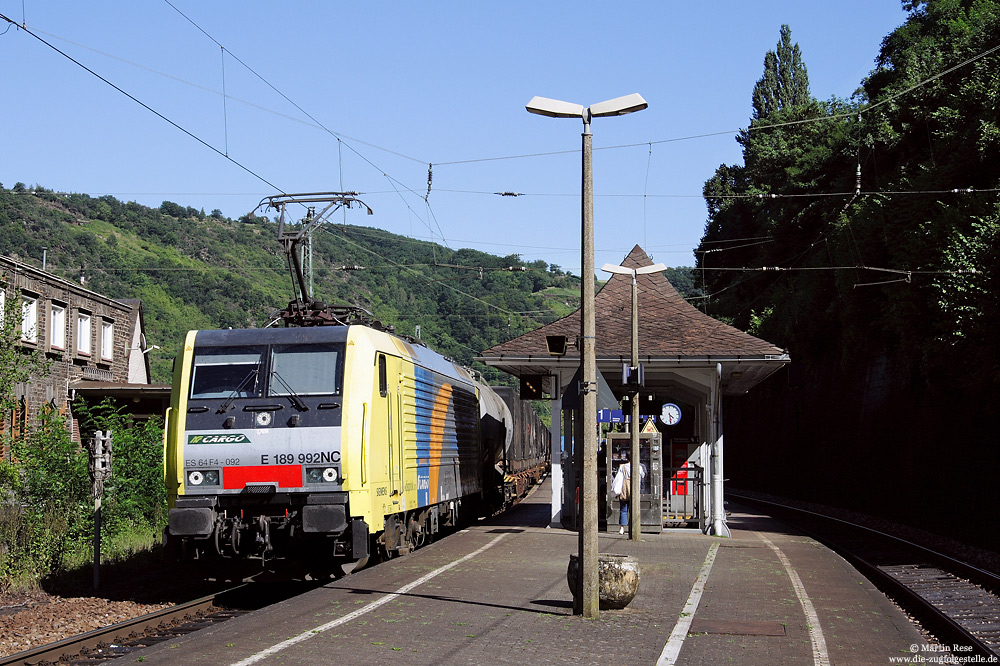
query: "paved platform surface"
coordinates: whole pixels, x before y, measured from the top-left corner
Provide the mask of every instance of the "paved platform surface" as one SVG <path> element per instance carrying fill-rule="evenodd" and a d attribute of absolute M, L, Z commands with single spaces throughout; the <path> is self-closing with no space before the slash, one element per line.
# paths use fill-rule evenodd
<path fill-rule="evenodd" d="M 599 535 L 599 551 L 636 556 L 641 566 L 641 585 L 636 599 L 623 611 L 602 611 L 597 620 L 574 616 L 565 574 L 570 554 L 577 553 L 577 533 L 549 527 L 548 482 L 519 506 L 501 517 L 445 538 L 407 556 L 367 569 L 275 606 L 130 655 L 125 660 L 147 664 L 359 664 L 591 664 L 631 666 L 635 664 L 822 664 L 867 666 L 899 663 L 925 642 L 911 623 L 876 589 L 834 552 L 766 517 L 738 511 L 730 514 L 731 539 L 718 539 L 687 530 L 645 535 L 635 543 L 615 531 Z"/>

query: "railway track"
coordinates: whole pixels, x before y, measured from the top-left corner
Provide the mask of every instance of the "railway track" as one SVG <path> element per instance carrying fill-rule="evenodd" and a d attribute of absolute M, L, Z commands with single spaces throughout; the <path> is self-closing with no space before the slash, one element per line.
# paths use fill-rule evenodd
<path fill-rule="evenodd" d="M 182 626 L 203 621 L 219 609 L 216 605 L 219 594 L 214 594 L 196 600 L 52 643 L 1 658 L 0 666 L 32 666 L 36 664 L 53 663 L 63 660 L 105 661 L 120 656 L 140 647 L 137 643 L 147 639 L 151 641 L 171 630 L 179 631 Z"/>
<path fill-rule="evenodd" d="M 40 666 L 45 664 L 68 663 L 78 666 L 103 663 L 157 643 L 165 641 L 217 624 L 302 593 L 320 583 L 275 584 L 267 583 L 244 583 L 223 591 L 136 618 L 8 656 L 0 658 L 0 666 Z"/>
<path fill-rule="evenodd" d="M 45 666 L 49 664 L 66 663 L 76 666 L 98 664 L 124 656 L 142 648 L 199 630 L 287 599 L 324 584 L 323 579 L 308 581 L 297 576 L 304 572 L 296 570 L 296 576 L 279 576 L 275 581 L 262 581 L 247 582 L 201 598 L 106 627 L 7 656 L 0 656 L 0 666 Z M 338 575 L 349 575 L 355 568 L 356 564 L 349 564 Z M 531 486 L 525 497 L 531 495 L 538 487 L 537 483 Z M 441 537 L 451 533 L 450 529 L 443 532 Z"/>
<path fill-rule="evenodd" d="M 131 653 L 142 648 L 199 630 L 295 596 L 323 584 L 322 580 L 310 580 L 279 578 L 280 583 L 259 581 L 246 583 L 188 602 L 106 627 L 7 656 L 0 656 L 0 666 L 44 666 L 57 663 L 68 663 L 74 666 L 103 663 Z M 540 487 L 538 482 L 529 486 L 527 492 L 512 503 L 513 507 Z M 355 568 L 355 564 L 349 564 L 337 575 L 349 575 Z M 442 533 L 442 537 L 451 533 L 450 529 Z"/>
<path fill-rule="evenodd" d="M 979 657 L 984 660 L 1000 658 L 1000 576 L 919 545 L 879 531 L 813 512 L 770 501 L 753 498 L 727 490 L 727 496 L 736 502 L 765 509 L 772 516 L 790 524 L 839 553 L 889 596 L 908 611 L 941 641 L 955 657 Z"/>

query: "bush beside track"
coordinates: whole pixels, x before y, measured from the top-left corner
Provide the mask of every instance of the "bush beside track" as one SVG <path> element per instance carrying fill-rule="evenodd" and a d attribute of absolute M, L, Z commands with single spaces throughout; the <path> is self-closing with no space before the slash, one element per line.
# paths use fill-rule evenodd
<path fill-rule="evenodd" d="M 71 439 L 63 417 L 53 411 L 41 412 L 27 432 L 16 437 L 3 433 L 12 458 L 0 461 L 0 593 L 36 589 L 48 577 L 93 564 L 93 500 L 87 449 Z M 115 561 L 152 547 L 159 540 L 166 518 L 166 503 L 162 480 L 162 423 L 157 419 L 139 423 L 104 403 L 90 409 L 78 403 L 73 410 L 83 415 L 80 431 L 111 430 L 113 434 L 112 478 L 105 482 L 103 494 L 101 548 L 104 561 Z"/>

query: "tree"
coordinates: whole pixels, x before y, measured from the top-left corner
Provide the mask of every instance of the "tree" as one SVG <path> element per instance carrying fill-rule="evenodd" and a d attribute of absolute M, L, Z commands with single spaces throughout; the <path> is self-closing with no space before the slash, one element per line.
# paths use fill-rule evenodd
<path fill-rule="evenodd" d="M 793 361 L 783 381 L 763 383 L 751 396 L 726 403 L 734 438 L 742 443 L 733 454 L 734 484 L 860 509 L 891 512 L 894 518 L 932 525 L 995 550 L 997 535 L 975 533 L 983 518 L 1000 510 L 993 483 L 1000 469 L 995 423 L 1000 410 L 1000 364 L 995 341 L 1000 317 L 1000 209 L 995 193 L 1000 184 L 999 55 L 994 49 L 1000 29 L 1000 0 L 913 0 L 904 4 L 911 16 L 884 40 L 875 67 L 852 102 L 810 100 L 804 66 L 785 26 L 777 50 L 765 57 L 765 73 L 754 89 L 752 123 L 739 137 L 744 165 L 721 166 L 704 187 L 709 218 L 697 256 L 710 301 L 709 312 L 789 350 Z M 941 475 L 936 463 L 941 451 L 956 451 L 976 463 L 963 472 L 962 516 L 909 489 L 932 486 Z M 856 474 L 860 460 L 867 469 L 894 469 L 874 488 Z M 855 195 L 855 173 L 861 173 L 861 191 Z"/>
<path fill-rule="evenodd" d="M 0 438 L 0 450 L 10 450 L 10 461 L 0 456 L 0 558 L 0 592 L 12 584 L 22 584 L 66 564 L 65 556 L 70 552 L 83 500 L 87 497 L 86 454 L 70 439 L 63 417 L 50 408 L 44 407 L 30 426 L 15 387 L 47 373 L 51 364 L 42 351 L 27 349 L 21 342 L 22 311 L 20 293 L 5 294 L 0 329 L 0 419 L 5 423 Z"/>
<path fill-rule="evenodd" d="M 167 201 L 163 201 L 159 210 L 166 215 L 178 218 L 184 217 L 187 213 L 187 209 L 173 202 Z"/>
<path fill-rule="evenodd" d="M 758 120 L 766 117 L 777 111 L 801 105 L 811 100 L 807 73 L 798 44 L 792 44 L 790 26 L 782 25 L 780 31 L 780 38 L 775 51 L 767 51 L 764 61 L 764 74 L 754 87 L 752 98 L 753 110 L 753 119 Z"/>

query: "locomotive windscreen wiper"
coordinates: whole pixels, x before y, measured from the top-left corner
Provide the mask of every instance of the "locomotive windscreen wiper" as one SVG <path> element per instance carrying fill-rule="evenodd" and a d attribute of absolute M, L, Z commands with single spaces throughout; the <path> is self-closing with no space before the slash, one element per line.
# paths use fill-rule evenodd
<path fill-rule="evenodd" d="M 274 379 L 275 377 L 288 393 L 283 394 L 290 399 L 297 410 L 302 411 L 308 411 L 309 407 L 304 402 L 285 380 L 275 371 L 272 370 L 271 375 Z"/>
<path fill-rule="evenodd" d="M 252 378 L 256 377 L 259 371 L 259 363 L 256 367 L 252 368 L 248 374 L 240 383 L 224 402 L 220 406 L 216 413 L 221 414 L 226 412 L 239 394 L 249 383 Z"/>

